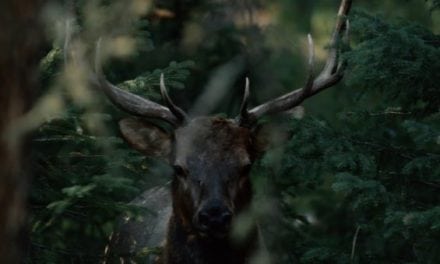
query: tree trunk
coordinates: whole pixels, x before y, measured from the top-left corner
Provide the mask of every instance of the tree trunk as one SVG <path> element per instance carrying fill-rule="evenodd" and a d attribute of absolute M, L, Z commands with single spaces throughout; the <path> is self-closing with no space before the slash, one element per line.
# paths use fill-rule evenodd
<path fill-rule="evenodd" d="M 25 154 L 30 152 L 25 147 L 25 135 L 18 136 L 17 131 L 11 133 L 11 129 L 24 114 L 30 109 L 37 80 L 36 76 L 38 61 L 38 49 L 40 45 L 41 35 L 39 24 L 39 20 L 41 1 L 37 0 L 0 0 L 0 7 L 0 263 L 20 263 L 20 258 L 25 240 L 26 209 L 27 189 L 29 177 L 25 160 Z"/>

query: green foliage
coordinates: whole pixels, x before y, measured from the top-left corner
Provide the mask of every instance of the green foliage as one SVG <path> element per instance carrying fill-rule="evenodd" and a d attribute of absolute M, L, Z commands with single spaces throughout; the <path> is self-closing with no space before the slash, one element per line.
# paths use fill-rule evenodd
<path fill-rule="evenodd" d="M 113 229 L 114 223 L 118 216 L 125 212 L 135 216 L 140 209 L 127 204 L 132 198 L 152 184 L 150 177 L 154 177 L 158 167 L 157 162 L 142 156 L 127 147 L 119 137 L 115 137 L 112 133 L 97 134 L 87 129 L 86 120 L 83 112 L 73 109 L 63 118 L 53 120 L 40 128 L 33 139 L 36 151 L 34 155 L 36 177 L 33 183 L 33 191 L 31 196 L 32 206 L 32 216 L 31 220 L 32 240 L 31 263 L 60 263 L 66 258 L 76 262 L 96 262 L 102 258 L 105 242 Z M 105 114 L 94 114 L 93 121 L 109 126 L 115 121 L 111 117 Z"/>
<path fill-rule="evenodd" d="M 274 178 L 274 192 L 279 194 L 279 199 L 284 216 L 280 221 L 281 230 L 277 229 L 276 238 L 281 233 L 281 239 L 273 242 L 280 255 L 287 254 L 289 260 L 295 259 L 301 263 L 349 263 L 355 229 L 360 229 L 355 250 L 355 263 L 401 263 L 402 261 L 414 263 L 436 263 L 439 259 L 439 245 L 433 241 L 438 240 L 440 219 L 438 215 L 440 172 L 440 157 L 437 146 L 435 150 L 427 149 L 411 143 L 420 135 L 412 135 L 403 124 L 409 123 L 403 117 L 393 121 L 398 138 L 370 137 L 373 132 L 367 124 L 372 121 L 382 123 L 391 117 L 378 118 L 367 116 L 368 121 L 364 120 L 351 121 L 357 124 L 358 128 L 370 132 L 363 134 L 350 129 L 338 130 L 316 119 L 292 120 L 290 126 L 292 138 L 281 150 L 270 151 L 262 162 L 267 169 L 263 172 Z M 277 169 L 273 173 L 273 155 L 281 154 Z"/>
<path fill-rule="evenodd" d="M 179 89 L 184 89 L 185 87 L 183 81 L 187 79 L 190 73 L 188 69 L 194 66 L 194 62 L 190 61 L 179 62 L 172 61 L 167 68 L 163 69 L 157 69 L 152 72 L 146 72 L 140 75 L 134 79 L 122 82 L 119 86 L 131 92 L 139 94 L 156 100 L 160 100 L 160 93 L 159 95 L 156 88 L 159 86 L 160 75 L 163 73 L 166 78 L 166 83 L 167 87 Z"/>
<path fill-rule="evenodd" d="M 141 213 L 145 213 L 145 209 L 127 204 L 135 197 L 148 188 L 169 181 L 169 168 L 161 162 L 141 155 L 128 147 L 119 136 L 116 126 L 118 117 L 122 115 L 107 104 L 102 104 L 102 94 L 93 99 L 99 104 L 85 107 L 71 98 L 69 88 L 60 81 L 59 77 L 62 73 L 62 50 L 55 46 L 40 62 L 40 79 L 44 91 L 56 91 L 57 99 L 65 103 L 66 109 L 42 125 L 35 134 L 33 139 L 34 155 L 34 178 L 30 200 L 31 204 L 31 216 L 30 221 L 31 239 L 29 252 L 26 263 L 63 263 L 67 261 L 77 263 L 96 263 L 102 261 L 106 243 L 115 226 L 116 222 L 121 215 L 128 215 L 135 218 Z M 189 69 L 195 65 L 190 61 L 177 62 L 173 61 L 168 66 L 141 73 L 130 80 L 124 81 L 117 86 L 153 100 L 160 100 L 159 89 L 159 74 L 164 73 L 168 90 L 184 89 L 184 83 L 189 75 Z M 148 31 L 138 32 L 137 36 L 148 36 Z M 135 23 L 137 29 L 146 30 Z M 111 77 L 113 72 L 108 72 Z M 134 57 L 139 60 L 143 58 Z"/>
<path fill-rule="evenodd" d="M 129 148 L 118 135 L 115 126 L 116 120 L 110 115 L 99 111 L 103 109 L 88 110 L 70 103 L 64 114 L 42 125 L 38 130 L 33 139 L 35 151 L 34 155 L 36 176 L 31 197 L 32 211 L 31 224 L 32 236 L 31 251 L 28 258 L 29 263 L 59 263 L 67 259 L 81 263 L 94 263 L 103 258 L 105 244 L 114 227 L 116 219 L 123 214 L 136 217 L 143 209 L 127 204 L 137 195 L 150 187 L 167 180 L 168 169 L 162 163 L 143 156 Z M 188 68 L 194 66 L 191 61 L 185 62 L 172 62 L 166 68 L 144 73 L 132 80 L 123 82 L 119 87 L 155 99 L 160 99 L 157 89 L 160 73 L 165 73 L 168 89 L 184 89 L 183 83 L 189 74 Z M 56 47 L 41 62 L 42 82 L 48 85 L 52 82 L 62 54 Z"/>
<path fill-rule="evenodd" d="M 380 18 L 358 11 L 352 18 L 353 36 L 355 43 L 352 50 L 344 54 L 348 61 L 348 70 L 344 85 L 354 93 L 348 94 L 350 102 L 357 107 L 347 106 L 336 120 L 328 121 L 307 117 L 301 120 L 288 120 L 288 127 L 291 138 L 286 144 L 266 154 L 260 164 L 260 174 L 267 174 L 273 181 L 273 192 L 277 194 L 282 214 L 281 219 L 270 219 L 279 227 L 266 227 L 266 232 L 277 238 L 270 242 L 280 263 L 438 263 L 440 259 L 439 229 L 440 153 L 439 143 L 440 127 L 439 108 L 440 96 L 438 85 L 440 66 L 440 50 L 438 46 L 438 37 L 420 26 L 408 23 L 389 24 Z"/>
<path fill-rule="evenodd" d="M 360 93 L 365 93 L 368 88 L 370 94 L 376 95 L 375 92 L 380 91 L 382 95 L 391 100 L 398 100 L 403 108 L 407 111 L 412 111 L 432 113 L 438 111 L 439 99 L 437 81 L 440 77 L 440 51 L 438 47 L 440 37 L 419 25 L 403 21 L 396 24 L 388 24 L 379 17 L 360 12 L 356 12 L 353 16 L 352 31 L 353 37 L 358 43 L 353 51 L 347 53 L 349 67 L 347 85 L 353 87 Z"/>

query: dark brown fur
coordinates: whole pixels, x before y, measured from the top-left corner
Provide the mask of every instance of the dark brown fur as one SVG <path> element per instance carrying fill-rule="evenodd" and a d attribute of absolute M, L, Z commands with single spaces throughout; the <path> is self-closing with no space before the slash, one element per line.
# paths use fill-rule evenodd
<path fill-rule="evenodd" d="M 186 175 L 182 176 L 176 175 L 172 183 L 172 192 L 173 212 L 169 224 L 164 252 L 160 262 L 168 264 L 175 263 L 183 264 L 222 263 L 246 263 L 256 246 L 257 232 L 255 227 L 241 243 L 234 243 L 229 235 L 220 238 L 200 233 L 194 225 L 194 216 L 206 200 L 212 198 L 211 191 L 220 193 L 219 195 L 232 211 L 234 216 L 243 212 L 248 209 L 252 198 L 252 189 L 248 174 L 252 158 L 249 153 L 252 141 L 250 130 L 240 127 L 228 120 L 220 118 L 200 118 L 181 128 L 176 131 L 174 164 L 181 167 Z"/>

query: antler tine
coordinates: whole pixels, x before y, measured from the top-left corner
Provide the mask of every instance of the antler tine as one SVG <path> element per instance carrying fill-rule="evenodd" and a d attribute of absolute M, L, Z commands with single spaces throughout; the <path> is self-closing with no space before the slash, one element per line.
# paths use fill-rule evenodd
<path fill-rule="evenodd" d="M 298 89 L 274 99 L 262 104 L 247 111 L 248 115 L 245 126 L 249 126 L 256 122 L 261 116 L 268 114 L 273 114 L 290 109 L 298 105 L 307 98 L 322 91 L 323 90 L 332 86 L 339 82 L 342 78 L 343 74 L 343 62 L 340 61 L 339 54 L 339 49 L 338 42 L 341 38 L 341 34 L 345 29 L 345 33 L 347 33 L 347 25 L 346 18 L 351 8 L 352 0 L 341 0 L 335 27 L 330 40 L 330 48 L 327 60 L 323 69 L 316 79 L 314 76 L 314 57 L 313 40 L 311 36 L 308 36 L 309 55 L 309 74 L 305 87 Z"/>
<path fill-rule="evenodd" d="M 348 44 L 349 44 L 350 40 L 350 20 L 347 18 L 345 25 L 346 25 L 345 27 L 344 38 L 343 38 L 345 43 Z"/>
<path fill-rule="evenodd" d="M 248 114 L 248 108 L 247 110 L 248 105 L 248 101 L 250 93 L 250 88 L 249 90 L 250 82 L 248 77 L 246 77 L 245 82 L 245 87 L 242 101 L 240 109 L 240 114 L 238 118 L 237 117 L 239 125 L 243 125 L 247 122 Z"/>
<path fill-rule="evenodd" d="M 338 13 L 338 15 L 334 31 L 333 31 L 331 39 L 329 44 L 330 48 L 329 54 L 324 68 L 319 77 L 325 78 L 333 74 L 337 69 L 338 63 L 338 43 L 341 38 L 341 34 L 344 30 L 347 32 L 346 16 L 347 16 L 352 4 L 352 0 L 342 0 Z"/>
<path fill-rule="evenodd" d="M 309 69 L 308 78 L 305 87 L 301 90 L 303 90 L 303 96 L 306 97 L 310 92 L 313 87 L 315 75 L 314 72 L 314 62 L 315 58 L 314 45 L 313 39 L 311 35 L 312 34 L 308 34 L 308 46 L 309 56 L 308 65 Z"/>
<path fill-rule="evenodd" d="M 175 105 L 168 94 L 165 84 L 164 79 L 164 75 L 165 74 L 161 73 L 160 80 L 160 90 L 162 98 L 172 113 L 178 118 L 181 123 L 186 123 L 189 119 L 187 115 L 182 109 Z"/>
<path fill-rule="evenodd" d="M 108 81 L 102 71 L 101 58 L 101 44 L 102 40 L 101 39 L 96 43 L 95 60 L 95 74 L 92 74 L 91 83 L 98 88 L 103 90 L 106 95 L 110 100 L 114 104 L 122 110 L 134 115 L 142 117 L 155 118 L 161 119 L 168 122 L 173 125 L 176 126 L 180 125 L 180 121 L 168 108 L 139 96 L 123 90 L 112 84 Z"/>

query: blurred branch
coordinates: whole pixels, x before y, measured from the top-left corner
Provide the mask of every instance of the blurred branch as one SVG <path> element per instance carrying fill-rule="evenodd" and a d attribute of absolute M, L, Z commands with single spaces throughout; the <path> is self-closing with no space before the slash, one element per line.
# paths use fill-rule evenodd
<path fill-rule="evenodd" d="M 0 93 L 0 201 L 0 263 L 14 264 L 23 262 L 23 246 L 27 239 L 26 219 L 27 199 L 30 174 L 29 166 L 30 148 L 27 138 L 29 134 L 28 123 L 25 117 L 33 105 L 34 101 L 34 96 L 37 92 L 38 62 L 41 56 L 41 50 L 43 34 L 40 24 L 40 12 L 43 1 L 1 0 L 0 5 L 0 79 L 1 86 Z"/>

